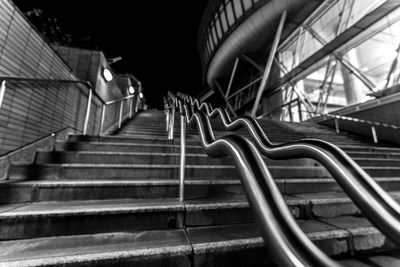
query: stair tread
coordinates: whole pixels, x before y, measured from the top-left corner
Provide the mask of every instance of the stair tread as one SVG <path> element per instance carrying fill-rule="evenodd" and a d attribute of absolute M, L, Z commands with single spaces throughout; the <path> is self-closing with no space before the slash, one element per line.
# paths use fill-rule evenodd
<path fill-rule="evenodd" d="M 191 227 L 187 228 L 188 234 L 193 244 L 195 253 L 203 253 L 210 251 L 216 252 L 219 250 L 246 248 L 253 246 L 262 246 L 264 243 L 259 233 L 258 226 L 254 223 L 248 223 L 245 224 Z M 297 220 L 298 225 L 312 241 L 327 239 L 338 238 L 343 239 L 347 237 L 354 237 L 358 235 L 379 234 L 380 232 L 366 219 L 353 216 L 339 216 L 339 218 L 320 220 Z"/>
<path fill-rule="evenodd" d="M 50 216 L 71 215 L 75 216 L 80 215 L 113 213 L 126 212 L 134 213 L 160 211 L 180 211 L 184 209 L 183 203 L 175 199 L 170 199 L 164 198 L 162 199 L 122 199 L 100 200 L 86 200 L 58 202 L 39 202 L 35 203 L 3 205 L 1 207 L 0 214 L 0 218 L 3 219 L 18 218 L 30 216 Z"/>
<path fill-rule="evenodd" d="M 190 227 L 186 228 L 188 240 L 183 229 L 172 230 L 165 230 L 134 232 L 127 232 L 87 235 L 65 236 L 8 241 L 0 241 L 0 256 L 2 262 L 18 262 L 26 260 L 44 262 L 79 262 L 83 260 L 97 260 L 105 258 L 126 256 L 134 256 L 138 257 L 165 254 L 169 255 L 174 254 L 191 254 L 193 249 L 193 254 L 203 254 L 203 253 L 244 249 L 263 246 L 264 242 L 255 223 L 214 226 Z M 360 235 L 376 234 L 380 232 L 365 219 L 352 216 L 342 216 L 342 217 L 324 220 L 297 220 L 300 227 L 312 241 L 331 239 L 343 239 L 349 237 L 355 238 Z"/>
<path fill-rule="evenodd" d="M 186 237 L 184 230 L 178 229 L 176 230 L 162 230 L 134 232 L 121 232 L 86 235 L 64 236 L 24 240 L 6 241 L 0 242 L 0 262 L 11 264 L 7 266 L 19 266 L 26 261 L 29 263 L 54 265 L 64 263 L 83 263 L 93 261 L 101 261 L 105 260 L 132 257 L 147 257 L 163 255 L 167 256 L 191 254 L 191 247 Z"/>

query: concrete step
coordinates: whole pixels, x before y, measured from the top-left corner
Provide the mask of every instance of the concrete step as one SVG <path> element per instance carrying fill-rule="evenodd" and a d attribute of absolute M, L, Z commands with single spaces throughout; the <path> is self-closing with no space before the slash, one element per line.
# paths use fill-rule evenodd
<path fill-rule="evenodd" d="M 257 226 L 253 224 L 238 224 L 221 226 L 188 228 L 187 230 L 165 230 L 100 234 L 92 235 L 65 236 L 0 242 L 0 265 L 15 267 L 36 266 L 80 266 L 84 265 L 97 266 L 188 266 L 269 266 L 271 259 L 265 249 L 265 245 L 258 233 Z M 399 262 L 396 252 L 389 252 L 364 256 L 365 251 L 375 248 L 390 249 L 393 245 L 384 242 L 384 238 L 372 227 L 367 224 L 361 226 L 345 225 L 337 229 L 324 222 L 312 221 L 313 231 L 300 222 L 301 227 L 305 230 L 310 239 L 318 245 L 323 251 L 332 256 L 339 255 L 350 256 L 359 255 L 357 259 L 367 258 L 376 266 L 399 266 L 386 264 Z M 356 260 L 343 260 L 339 261 L 346 266 L 370 266 L 369 264 L 355 265 Z"/>
<path fill-rule="evenodd" d="M 264 243 L 255 224 L 238 224 L 234 225 L 214 226 L 188 228 L 187 231 L 193 246 L 194 252 L 194 266 L 212 266 L 263 266 L 270 263 L 268 255 L 265 250 Z M 359 254 L 376 249 L 393 249 L 396 247 L 391 243 L 364 219 L 350 216 L 341 217 L 323 220 L 298 220 L 299 225 L 311 240 L 326 253 L 331 256 L 338 255 L 350 255 Z"/>
<path fill-rule="evenodd" d="M 2 224 L 0 231 L 0 240 L 32 238 L 60 235 L 70 235 L 108 232 L 113 231 L 130 231 L 155 229 L 178 228 L 185 226 L 198 226 L 239 223 L 254 222 L 253 215 L 245 198 L 229 198 L 216 198 L 190 199 L 180 202 L 175 199 L 121 199 L 88 201 L 46 202 L 2 205 L 0 212 L 0 217 Z M 356 207 L 342 194 L 328 194 L 304 195 L 300 194 L 284 197 L 295 218 L 300 219 L 325 218 L 360 213 Z M 398 201 L 400 198 L 400 192 L 391 193 Z"/>
<path fill-rule="evenodd" d="M 396 160 L 400 159 L 400 153 L 394 153 L 376 152 L 369 152 L 351 151 L 346 151 L 346 152 L 350 157 L 355 158 L 362 158 L 379 159 L 386 160 L 384 159 L 389 159 Z"/>
<path fill-rule="evenodd" d="M 112 232 L 136 231 L 158 229 L 181 228 L 183 212 L 184 212 L 184 205 L 176 199 L 167 199 L 127 199 L 84 201 L 52 202 L 46 202 L 2 205 L 0 211 L 0 219 L 2 223 L 0 230 L 0 240 L 8 240 L 67 235 L 90 234 Z"/>
<path fill-rule="evenodd" d="M 36 164 L 34 165 L 11 165 L 9 171 L 9 178 L 12 179 L 114 179 L 146 179 L 151 178 L 155 179 L 159 178 L 164 179 L 177 179 L 179 170 L 179 165 L 147 164 Z M 235 166 L 228 165 L 186 165 L 185 172 L 187 179 L 238 179 L 238 173 Z M 285 178 L 290 179 L 315 177 L 322 178 L 331 177 L 324 167 L 306 166 L 269 166 L 268 169 L 274 178 Z M 382 177 L 398 174 L 396 167 L 364 167 L 366 171 L 373 174 L 378 174 Z"/>
<path fill-rule="evenodd" d="M 131 143 L 101 142 L 57 142 L 55 147 L 56 151 L 94 151 L 135 152 L 147 152 L 170 153 L 179 153 L 180 146 L 176 144 L 172 145 L 167 141 L 160 143 L 154 143 L 150 140 L 141 139 Z M 186 153 L 203 153 L 203 148 L 198 145 L 186 145 Z"/>
<path fill-rule="evenodd" d="M 63 201 L 90 200 L 129 199 L 150 199 L 173 198 L 177 198 L 179 183 L 177 180 L 158 180 L 154 179 L 138 180 L 120 180 L 112 179 L 106 180 L 84 179 L 82 180 L 59 180 L 5 181 L 0 184 L 0 203 L 27 203 L 40 202 Z M 189 193 L 195 191 L 190 184 L 186 189 L 189 197 L 194 196 Z"/>
<path fill-rule="evenodd" d="M 342 257 L 338 258 L 339 263 L 346 267 L 365 267 L 374 266 L 389 267 L 393 267 L 400 266 L 400 260 L 399 256 L 400 254 L 400 250 L 392 250 L 388 251 L 381 251 L 369 253 L 365 253 L 360 255 L 356 255 L 355 257 Z"/>
<path fill-rule="evenodd" d="M 9 178 L 14 179 L 109 179 L 113 178 L 122 179 L 142 179 L 151 178 L 174 179 L 178 178 L 179 165 L 163 164 L 85 164 L 68 163 L 64 164 L 51 164 L 11 165 L 9 171 Z M 238 179 L 238 173 L 235 166 L 231 165 L 186 165 L 185 172 L 187 179 Z M 273 177 L 277 179 L 282 178 L 290 179 L 309 178 L 326 178 L 331 177 L 329 173 L 324 167 L 316 166 L 285 166 L 287 165 L 275 166 L 271 165 L 268 168 Z M 374 166 L 364 166 L 363 169 L 373 177 L 399 177 L 400 173 L 400 167 Z"/>
<path fill-rule="evenodd" d="M 103 233 L 91 235 L 64 236 L 6 241 L 0 242 L 0 263 L 7 266 L 32 266 L 32 262 L 39 266 L 58 265 L 79 266 L 83 264 L 88 265 L 109 265 L 128 266 L 133 263 L 137 266 L 148 266 L 157 263 L 161 266 L 194 266 L 251 266 L 271 263 L 271 258 L 265 251 L 265 244 L 259 233 L 257 225 L 252 223 L 215 226 L 189 227 L 184 230 L 161 230 L 130 232 L 132 231 Z M 298 220 L 299 225 L 310 239 L 326 253 L 331 256 L 339 255 L 346 256 L 361 254 L 376 249 L 395 249 L 396 247 L 365 219 L 352 216 L 339 217 L 320 220 Z"/>
<path fill-rule="evenodd" d="M 52 152 L 38 152 L 35 161 L 36 164 L 56 163 L 73 163 L 96 164 L 100 164 L 106 162 L 110 164 L 179 164 L 180 155 L 177 153 L 158 153 L 136 152 L 92 152 L 88 151 L 82 152 L 60 151 L 54 151 Z M 191 165 L 233 165 L 231 158 L 211 158 L 204 154 L 186 154 L 186 164 Z M 400 159 L 385 159 L 383 154 L 381 158 L 352 158 L 361 166 L 371 166 L 400 167 Z M 318 162 L 314 160 L 305 158 L 304 159 L 284 160 L 272 160 L 264 157 L 267 166 L 321 166 Z"/>
<path fill-rule="evenodd" d="M 141 136 L 139 135 L 145 136 L 162 137 L 167 138 L 167 134 L 164 129 L 157 130 L 139 129 L 135 130 L 126 130 L 119 133 L 120 136 Z M 267 133 L 269 139 L 274 142 L 290 142 L 300 140 L 306 138 L 301 136 L 295 135 L 290 135 L 283 133 L 278 132 L 273 134 Z M 347 138 L 343 138 L 332 136 L 314 136 L 314 138 L 325 140 L 336 144 L 351 145 L 361 145 L 364 143 L 357 140 L 348 140 Z M 222 137 L 228 134 L 240 134 L 250 138 L 250 136 L 247 131 L 233 132 L 219 131 L 215 131 L 215 136 Z M 189 139 L 193 139 L 198 136 L 198 131 L 188 130 L 185 136 Z M 174 136 L 179 139 L 180 135 L 179 130 L 176 130 Z"/>
<path fill-rule="evenodd" d="M 185 209 L 185 226 L 197 226 L 254 222 L 254 217 L 246 198 L 243 196 L 236 197 L 202 198 L 189 198 L 184 201 Z M 295 218 L 305 220 L 327 218 L 332 218 L 340 216 L 361 216 L 361 212 L 347 196 L 345 193 L 333 192 L 328 193 L 300 194 L 284 195 L 285 201 Z M 400 203 L 400 191 L 390 193 L 393 198 Z"/>
<path fill-rule="evenodd" d="M 4 241 L 0 242 L 0 265 L 12 267 L 53 266 L 137 266 L 141 267 L 150 266 L 176 266 L 189 267 L 192 248 L 187 238 L 185 231 L 181 229 L 175 230 L 164 230 L 131 232 L 127 231 L 123 232 L 116 232 L 87 235 L 64 236 L 8 241 Z"/>
<path fill-rule="evenodd" d="M 179 152 L 180 147 L 178 139 L 174 141 L 159 139 L 155 140 L 149 139 L 136 139 L 131 142 L 56 142 L 56 151 L 104 151 L 127 152 L 147 152 L 170 153 Z M 339 146 L 348 154 L 355 157 L 371 157 L 383 157 L 400 158 L 400 151 L 380 149 L 372 152 L 370 147 L 364 146 Z M 205 153 L 199 141 L 194 141 L 186 145 L 186 153 Z"/>
<path fill-rule="evenodd" d="M 68 140 L 70 142 L 88 142 L 119 143 L 134 143 L 139 141 L 148 143 L 153 144 L 159 144 L 157 143 L 166 144 L 171 144 L 180 145 L 180 141 L 178 137 L 173 140 L 168 140 L 166 136 L 160 137 L 153 137 L 145 135 L 127 136 L 118 135 L 116 136 L 101 136 L 79 135 L 71 135 Z M 191 140 L 189 139 L 185 141 L 187 145 L 201 145 L 200 140 Z"/>
<path fill-rule="evenodd" d="M 115 179 L 101 180 L 90 179 L 72 180 L 61 180 L 15 181 L 6 181 L 1 183 L 0 188 L 0 203 L 18 203 L 60 201 L 91 200 L 103 200 L 124 198 L 139 199 L 178 198 L 179 180 L 166 179 L 124 180 Z M 188 199 L 239 197 L 244 195 L 243 189 L 239 180 L 220 179 L 218 180 L 196 180 L 194 179 L 185 181 L 185 197 Z M 342 194 L 342 188 L 332 179 L 276 179 L 276 184 L 282 193 L 288 195 L 295 195 L 299 194 L 303 195 L 321 193 L 317 196 L 323 196 L 323 194 Z M 395 191 L 400 191 L 400 178 L 376 178 L 375 180 L 386 190 Z M 313 195 L 308 197 L 313 200 Z"/>
<path fill-rule="evenodd" d="M 94 152 L 86 151 L 82 152 L 64 151 L 55 151 L 53 152 L 38 152 L 35 161 L 37 164 L 56 163 L 72 163 L 95 164 L 101 164 L 105 162 L 108 164 L 170 164 L 174 165 L 179 164 L 180 153 L 158 153 L 136 152 Z M 204 154 L 186 154 L 186 165 L 232 165 L 232 159 L 228 158 L 211 158 Z M 311 159 L 278 160 L 273 160 L 266 158 L 264 158 L 268 166 L 318 166 L 317 162 Z"/>

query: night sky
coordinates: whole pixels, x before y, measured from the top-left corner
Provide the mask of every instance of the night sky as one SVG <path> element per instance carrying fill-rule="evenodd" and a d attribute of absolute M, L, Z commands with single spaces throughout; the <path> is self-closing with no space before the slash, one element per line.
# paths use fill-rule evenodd
<path fill-rule="evenodd" d="M 168 89 L 178 89 L 195 94 L 199 92 L 206 87 L 202 79 L 202 72 L 200 60 L 197 50 L 197 38 L 200 20 L 208 0 L 175 0 L 171 1 L 159 0 L 152 1 L 146 0 L 125 1 L 121 0 L 112 1 L 42 0 L 29 1 L 25 0 L 13 0 L 22 11 L 26 11 L 36 8 L 42 9 L 44 16 L 56 18 L 63 32 L 71 34 L 75 39 L 89 37 L 88 45 L 103 51 L 107 58 L 122 56 L 122 60 L 111 66 L 118 73 L 131 73 L 142 81 L 148 105 L 161 107 L 162 99 Z"/>

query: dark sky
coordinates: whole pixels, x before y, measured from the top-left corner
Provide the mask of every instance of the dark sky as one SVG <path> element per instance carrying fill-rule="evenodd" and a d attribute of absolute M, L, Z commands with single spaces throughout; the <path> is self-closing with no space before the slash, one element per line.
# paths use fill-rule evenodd
<path fill-rule="evenodd" d="M 181 89 L 194 94 L 205 88 L 203 84 L 201 64 L 197 51 L 197 36 L 200 22 L 207 0 L 175 0 L 171 1 L 159 0 L 136 0 L 132 1 L 120 0 L 109 1 L 67 0 L 36 0 L 32 1 L 22 0 L 13 0 L 24 12 L 33 8 L 41 8 L 46 16 L 57 18 L 62 30 L 77 36 L 90 36 L 94 44 L 105 53 L 107 58 L 121 56 L 123 60 L 112 65 L 113 69 L 121 73 L 131 73 L 143 82 L 147 102 L 151 105 L 161 105 L 162 98 L 165 94 L 167 89 Z"/>

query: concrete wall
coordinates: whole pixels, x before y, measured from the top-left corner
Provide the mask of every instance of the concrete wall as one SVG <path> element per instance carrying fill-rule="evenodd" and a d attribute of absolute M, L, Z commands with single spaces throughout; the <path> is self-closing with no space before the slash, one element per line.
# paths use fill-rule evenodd
<path fill-rule="evenodd" d="M 121 91 L 116 82 L 116 79 L 111 80 L 110 82 L 106 82 L 102 76 L 102 72 L 103 68 L 111 69 L 103 53 L 100 51 L 76 48 L 61 46 L 53 46 L 58 53 L 78 75 L 80 79 L 89 81 L 95 88 L 97 93 L 104 99 L 107 101 L 120 98 L 124 96 Z M 114 73 L 114 77 L 116 76 Z"/>
<path fill-rule="evenodd" d="M 25 82 L 8 80 L 5 84 L 5 94 L 0 110 L 0 154 L 6 153 L 68 126 L 82 130 L 86 113 L 88 90 L 85 86 L 71 83 L 43 82 Z M 81 80 L 78 76 L 53 49 L 49 43 L 42 37 L 10 0 L 0 0 L 0 84 L 3 79 L 13 77 L 58 80 Z M 101 102 L 94 97 L 92 101 L 92 107 L 88 132 L 93 134 L 98 133 L 101 115 Z M 110 107 L 107 114 L 105 128 L 110 127 L 118 116 L 118 107 Z M 99 57 L 102 61 L 106 59 Z M 105 87 L 100 84 L 100 88 Z"/>

